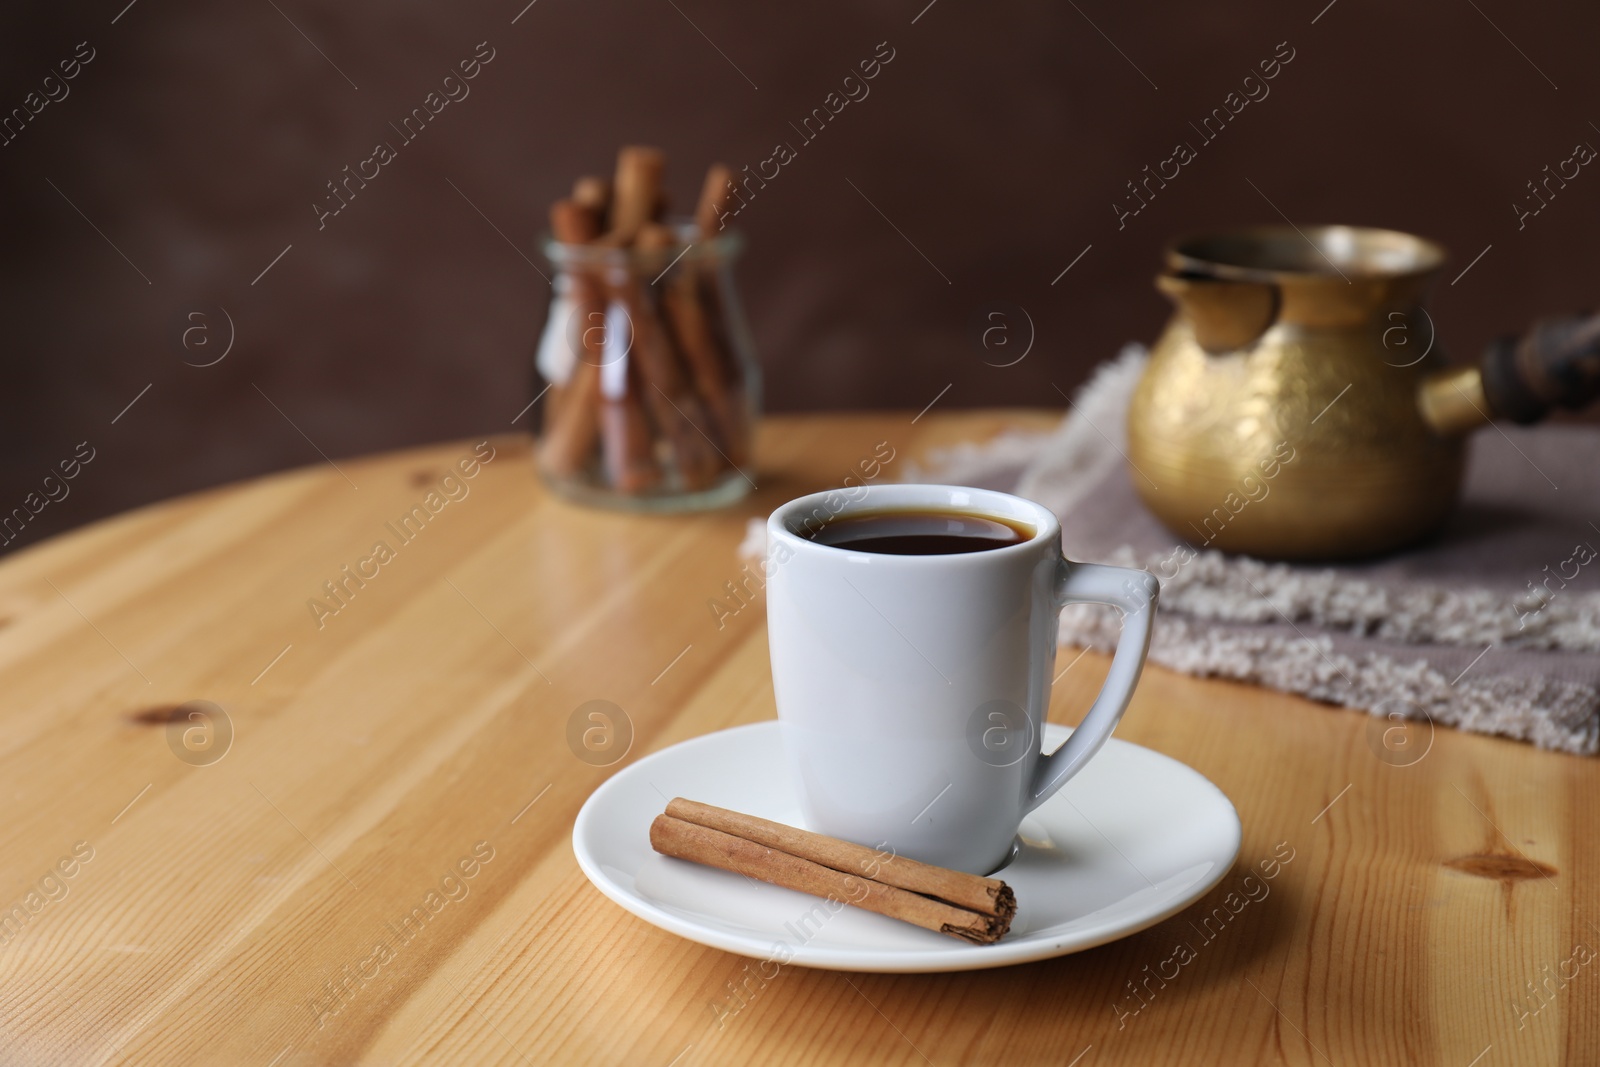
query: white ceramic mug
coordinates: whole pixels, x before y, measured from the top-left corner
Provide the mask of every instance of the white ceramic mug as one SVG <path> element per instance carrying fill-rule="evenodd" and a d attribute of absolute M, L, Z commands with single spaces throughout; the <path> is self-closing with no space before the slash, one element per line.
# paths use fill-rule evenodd
<path fill-rule="evenodd" d="M 1048 509 L 1027 499 L 992 491 L 946 485 L 867 485 L 803 497 L 778 508 L 768 520 L 767 591 L 770 647 L 778 715 L 807 826 L 812 830 L 973 874 L 993 871 L 1006 861 L 1023 816 L 1051 796 L 1103 746 L 1129 703 L 1146 656 L 1160 584 L 1146 571 L 1071 562 L 1062 557 L 1059 522 Z M 884 511 L 949 511 L 990 516 L 1033 531 L 1022 543 L 960 554 L 902 555 L 855 551 L 810 540 L 821 526 L 839 516 Z M 1111 605 L 1125 613 L 1122 633 L 1103 689 L 1069 740 L 1048 756 L 1038 751 L 1051 687 L 1060 607 L 1079 602 Z"/>

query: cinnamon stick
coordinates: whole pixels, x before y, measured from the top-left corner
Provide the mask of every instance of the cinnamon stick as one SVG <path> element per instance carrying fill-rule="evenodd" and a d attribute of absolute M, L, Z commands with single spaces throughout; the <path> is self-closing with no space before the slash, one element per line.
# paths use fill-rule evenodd
<path fill-rule="evenodd" d="M 779 886 L 845 903 L 978 944 L 993 944 L 1009 929 L 1010 917 L 985 915 L 860 876 L 848 874 L 777 849 L 664 814 L 653 820 L 649 837 L 656 852 L 737 873 Z"/>
<path fill-rule="evenodd" d="M 720 445 L 733 467 L 742 467 L 749 458 L 750 431 L 748 411 L 743 402 L 742 367 L 712 320 L 720 308 L 717 281 L 700 263 L 684 262 L 669 281 L 662 298 L 663 310 L 694 374 L 696 386 L 717 428 Z M 733 171 L 719 162 L 708 167 L 694 215 L 700 239 L 709 243 L 724 228 L 728 207 L 734 196 Z"/>
<path fill-rule="evenodd" d="M 670 801 L 665 810 L 669 816 L 751 841 L 844 873 L 859 874 L 886 884 L 1009 921 L 1015 915 L 1016 903 L 1012 890 L 1003 881 L 930 865 L 842 840 L 680 797 Z"/>
<path fill-rule="evenodd" d="M 695 213 L 695 220 L 702 238 L 712 238 L 725 226 L 723 219 L 733 192 L 733 173 L 727 166 L 716 162 L 708 169 Z"/>
<path fill-rule="evenodd" d="M 561 399 L 550 415 L 549 426 L 540 445 L 540 462 L 546 471 L 557 476 L 570 477 L 583 471 L 593 456 L 600 429 L 600 366 L 581 358 L 574 366 L 571 380 L 560 390 Z"/>
<path fill-rule="evenodd" d="M 732 341 L 720 328 L 726 311 L 719 281 L 714 272 L 696 264 L 684 273 L 692 277 L 694 301 L 706 323 L 706 350 L 721 363 L 735 387 L 742 387 L 742 367 L 733 348 Z M 725 228 L 728 206 L 735 196 L 734 172 L 718 162 L 708 169 L 695 214 L 696 223 L 703 241 L 711 241 Z M 742 435 L 748 438 L 748 427 L 742 409 L 739 413 Z"/>
<path fill-rule="evenodd" d="M 574 184 L 570 200 L 594 211 L 602 219 L 609 206 L 611 198 L 611 183 L 600 176 L 581 176 Z"/>
<path fill-rule="evenodd" d="M 711 434 L 727 463 L 738 468 L 747 460 L 748 446 L 747 420 L 726 361 L 718 349 L 700 296 L 697 264 L 680 256 L 677 267 L 669 268 L 670 276 L 652 283 L 660 288 L 660 308 L 687 369 L 694 390 L 710 418 Z M 646 225 L 640 232 L 636 243 L 640 249 L 669 249 L 680 242 L 666 226 Z"/>
<path fill-rule="evenodd" d="M 599 416 L 607 474 L 613 487 L 627 493 L 640 493 L 659 485 L 662 474 L 654 449 L 654 437 L 648 417 L 638 395 L 640 384 L 636 366 L 631 364 L 626 367 L 626 383 L 621 397 L 603 396 L 600 406 Z"/>
<path fill-rule="evenodd" d="M 592 242 L 600 233 L 600 206 L 584 203 L 574 199 L 556 201 L 551 208 L 551 219 L 552 235 L 562 244 L 584 244 Z"/>
<path fill-rule="evenodd" d="M 724 358 L 718 350 L 707 316 L 707 310 L 700 298 L 694 266 L 684 262 L 674 276 L 664 282 L 661 303 L 663 313 L 690 372 L 694 387 L 712 422 L 714 436 L 731 465 L 742 466 L 748 458 L 747 419 Z"/>
<path fill-rule="evenodd" d="M 571 376 L 559 385 L 559 402 L 548 411 L 548 423 L 540 447 L 540 461 L 545 470 L 557 476 L 570 477 L 582 470 L 592 455 L 599 432 L 600 384 L 599 372 L 602 355 L 597 340 L 604 334 L 590 328 L 594 315 L 604 316 L 605 306 L 603 292 L 596 278 L 586 270 L 570 269 L 565 304 L 571 308 L 569 322 L 558 324 L 560 342 L 571 347 Z M 555 202 L 551 210 L 552 235 L 563 244 L 576 245 L 590 243 L 599 233 L 599 214 L 594 208 L 569 200 Z"/>
<path fill-rule="evenodd" d="M 690 387 L 682 365 L 654 307 L 650 306 L 643 279 L 631 279 L 618 295 L 626 302 L 634 325 L 633 353 L 645 385 L 645 401 L 671 442 L 686 488 L 697 489 L 711 485 L 723 463 L 705 429 L 710 425 L 700 399 Z M 648 223 L 639 230 L 637 247 L 645 251 L 660 251 L 670 248 L 675 239 L 666 227 Z"/>
<path fill-rule="evenodd" d="M 665 155 L 658 149 L 641 146 L 626 146 L 619 151 L 613 187 L 610 229 L 605 238 L 606 243 L 623 246 L 631 243 L 641 227 L 655 217 L 663 196 L 662 183 L 665 166 Z"/>

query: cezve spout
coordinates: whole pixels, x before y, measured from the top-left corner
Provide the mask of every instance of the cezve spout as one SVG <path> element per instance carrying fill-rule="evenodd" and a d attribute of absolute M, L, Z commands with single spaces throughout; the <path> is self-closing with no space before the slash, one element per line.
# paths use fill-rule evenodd
<path fill-rule="evenodd" d="M 1280 289 L 1271 283 L 1220 279 L 1196 272 L 1185 271 L 1161 274 L 1156 279 L 1157 288 L 1177 304 L 1192 328 L 1197 343 L 1209 354 L 1216 355 L 1249 347 L 1276 321 L 1281 305 Z"/>

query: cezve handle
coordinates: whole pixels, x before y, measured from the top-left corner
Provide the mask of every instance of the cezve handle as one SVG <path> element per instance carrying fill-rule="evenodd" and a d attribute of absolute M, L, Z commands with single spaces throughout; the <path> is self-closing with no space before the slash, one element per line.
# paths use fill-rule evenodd
<path fill-rule="evenodd" d="M 1579 410 L 1600 396 L 1600 315 L 1578 315 L 1540 320 L 1520 337 L 1502 337 L 1488 347 L 1478 367 L 1451 368 L 1430 375 L 1419 386 L 1419 406 L 1426 421 L 1437 432 L 1449 436 L 1475 429 L 1495 417 L 1525 424 L 1539 421 L 1556 408 Z"/>
<path fill-rule="evenodd" d="M 1600 395 L 1600 315 L 1543 319 L 1519 338 L 1503 337 L 1488 347 L 1481 366 L 1485 396 L 1496 416 L 1520 423 L 1532 423 L 1544 417 L 1552 408 L 1581 409 Z"/>

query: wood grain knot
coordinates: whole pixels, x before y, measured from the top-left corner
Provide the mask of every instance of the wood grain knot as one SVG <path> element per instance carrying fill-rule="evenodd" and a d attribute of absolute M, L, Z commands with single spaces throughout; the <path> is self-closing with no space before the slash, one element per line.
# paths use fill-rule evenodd
<path fill-rule="evenodd" d="M 126 717 L 128 721 L 138 725 L 157 726 L 186 720 L 188 714 L 181 705 L 157 705 L 135 712 L 129 713 Z"/>
<path fill-rule="evenodd" d="M 1558 873 L 1557 869 L 1519 855 L 1503 853 L 1481 853 L 1452 858 L 1444 862 L 1444 866 L 1471 875 L 1495 880 L 1507 884 L 1522 880 L 1540 877 L 1552 877 Z"/>

